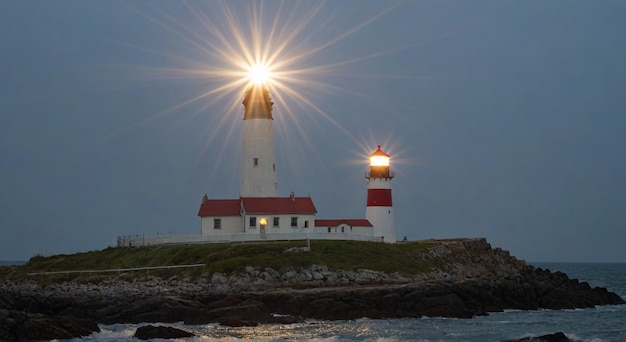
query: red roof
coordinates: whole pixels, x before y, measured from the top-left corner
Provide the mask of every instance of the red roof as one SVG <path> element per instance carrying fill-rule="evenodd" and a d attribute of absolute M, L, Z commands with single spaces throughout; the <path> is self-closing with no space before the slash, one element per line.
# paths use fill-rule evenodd
<path fill-rule="evenodd" d="M 240 216 L 240 212 L 241 207 L 240 203 L 240 199 L 209 199 L 205 197 L 199 209 L 198 216 L 202 217 L 209 216 Z"/>
<path fill-rule="evenodd" d="M 377 150 L 373 152 L 370 156 L 378 156 L 391 157 L 381 149 L 381 145 L 378 145 L 378 146 Z"/>
<path fill-rule="evenodd" d="M 293 199 L 290 197 L 278 197 L 256 198 L 247 197 L 249 198 L 242 198 L 244 210 L 248 214 L 278 214 L 282 213 L 315 214 L 317 211 L 310 197 L 294 197 Z"/>
<path fill-rule="evenodd" d="M 366 219 L 319 219 L 315 221 L 315 227 L 336 227 L 344 223 L 352 227 L 358 226 L 359 227 L 372 227 L 372 224 Z"/>
<path fill-rule="evenodd" d="M 205 196 L 198 212 L 198 216 L 202 217 L 209 216 L 240 216 L 242 207 L 247 214 L 313 214 L 317 213 L 316 209 L 310 197 L 279 197 L 257 198 L 225 199 L 209 199 Z"/>

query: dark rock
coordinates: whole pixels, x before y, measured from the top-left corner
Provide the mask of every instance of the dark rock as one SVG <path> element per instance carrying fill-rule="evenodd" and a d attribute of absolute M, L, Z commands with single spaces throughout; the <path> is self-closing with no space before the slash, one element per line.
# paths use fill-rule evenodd
<path fill-rule="evenodd" d="M 154 297 L 140 299 L 130 302 L 116 301 L 105 307 L 97 311 L 96 315 L 99 319 L 101 323 L 109 324 L 118 323 L 131 323 L 154 322 L 172 323 L 187 320 L 197 316 L 202 316 L 206 308 L 199 302 L 175 296 L 158 296 Z"/>
<path fill-rule="evenodd" d="M 219 320 L 219 324 L 223 326 L 234 327 L 254 327 L 258 326 L 258 322 L 252 321 L 233 319 L 235 318 L 232 318 L 228 319 L 221 319 Z"/>
<path fill-rule="evenodd" d="M 574 341 L 570 339 L 562 332 L 557 332 L 557 333 L 542 335 L 543 336 L 530 337 L 526 337 L 521 339 L 515 340 L 509 340 L 505 342 L 526 341 L 550 342 L 569 342 Z"/>
<path fill-rule="evenodd" d="M 38 313 L 28 313 L 20 311 L 0 309 L 0 340 L 38 340 L 69 339 L 87 336 L 94 332 L 99 332 L 100 330 L 96 322 L 83 319 L 64 317 L 52 317 Z"/>
<path fill-rule="evenodd" d="M 196 335 L 187 331 L 182 330 L 171 327 L 163 326 L 158 326 L 148 325 L 137 328 L 134 337 L 142 340 L 157 339 L 155 338 L 164 339 L 169 339 L 182 338 L 195 337 Z"/>
<path fill-rule="evenodd" d="M 272 323 L 272 316 L 267 306 L 261 302 L 251 299 L 245 299 L 230 306 L 215 308 L 207 311 L 201 316 L 208 322 L 218 322 L 223 325 L 238 324 L 237 321 L 244 322 L 251 322 Z M 187 320 L 185 323 L 189 324 Z M 194 319 L 197 321 L 198 318 Z"/>

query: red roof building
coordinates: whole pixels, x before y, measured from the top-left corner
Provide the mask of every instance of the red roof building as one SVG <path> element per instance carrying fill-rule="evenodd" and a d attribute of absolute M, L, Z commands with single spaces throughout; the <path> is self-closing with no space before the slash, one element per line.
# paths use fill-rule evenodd
<path fill-rule="evenodd" d="M 316 214 L 317 212 L 312 200 L 310 197 L 270 197 L 268 198 L 242 198 L 242 208 L 246 214 L 283 214 L 287 213 L 292 214 Z"/>
<path fill-rule="evenodd" d="M 199 217 L 216 216 L 241 216 L 242 213 L 251 214 L 316 214 L 317 211 L 310 197 L 271 197 L 267 198 L 251 198 L 229 199 L 213 199 L 203 198 L 198 214 Z"/>
<path fill-rule="evenodd" d="M 373 226 L 368 219 L 317 219 L 315 222 L 315 229 L 317 232 L 349 234 L 353 235 L 368 236 L 372 236 L 373 232 Z"/>
<path fill-rule="evenodd" d="M 310 197 L 297 197 L 293 196 L 287 197 L 244 197 L 237 199 L 220 199 L 212 200 L 204 196 L 197 215 L 201 217 L 202 235 L 222 236 L 236 234 L 255 234 L 308 232 L 313 230 L 314 222 L 314 217 L 317 211 Z"/>
<path fill-rule="evenodd" d="M 318 219 L 314 221 L 316 227 L 336 227 L 342 224 L 345 224 L 352 227 L 356 226 L 365 227 L 372 227 L 372 224 L 366 219 Z"/>

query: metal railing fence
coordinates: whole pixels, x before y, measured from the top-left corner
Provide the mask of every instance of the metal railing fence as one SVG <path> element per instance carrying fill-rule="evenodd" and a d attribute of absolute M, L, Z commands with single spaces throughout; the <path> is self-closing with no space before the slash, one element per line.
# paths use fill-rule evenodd
<path fill-rule="evenodd" d="M 384 240 L 380 237 L 376 237 L 342 233 L 305 233 L 296 232 L 292 233 L 278 233 L 250 234 L 242 233 L 219 235 L 197 234 L 153 234 L 122 236 L 117 237 L 117 247 L 131 247 L 148 246 L 170 244 L 200 244 L 217 243 L 240 242 L 279 241 L 323 240 L 343 240 L 362 241 L 381 242 Z"/>
<path fill-rule="evenodd" d="M 45 275 L 66 274 L 66 275 L 78 273 L 103 273 L 116 272 L 118 273 L 148 270 L 167 269 L 182 268 L 201 267 L 205 267 L 207 264 L 188 264 L 186 265 L 181 265 L 159 266 L 148 267 L 128 268 L 109 269 L 101 270 L 77 270 L 65 271 L 43 272 L 36 272 L 28 273 L 29 276 L 38 275 Z"/>

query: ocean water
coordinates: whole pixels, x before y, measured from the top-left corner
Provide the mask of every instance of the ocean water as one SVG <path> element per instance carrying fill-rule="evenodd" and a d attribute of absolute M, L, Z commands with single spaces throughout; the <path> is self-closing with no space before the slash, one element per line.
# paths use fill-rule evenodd
<path fill-rule="evenodd" d="M 364 318 L 352 321 L 323 321 L 311 320 L 303 323 L 284 325 L 271 324 L 254 327 L 228 328 L 214 324 L 191 326 L 183 326 L 179 324 L 164 324 L 194 332 L 201 337 L 179 340 L 183 341 L 300 341 L 498 341 L 513 340 L 531 336 L 536 336 L 563 331 L 571 340 L 582 341 L 626 341 L 626 305 L 571 310 L 550 310 L 528 311 L 513 310 L 470 319 L 457 319 L 435 318 L 375 320 Z M 589 282 L 591 286 L 605 287 L 626 299 L 626 263 L 532 263 L 536 266 L 566 273 L 569 277 Z M 80 339 L 74 339 L 70 341 L 110 341 L 133 340 L 132 335 L 141 324 L 101 325 L 102 332 Z"/>

